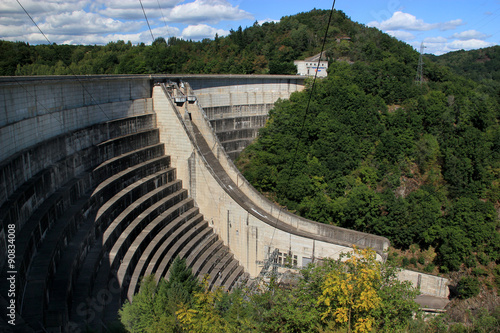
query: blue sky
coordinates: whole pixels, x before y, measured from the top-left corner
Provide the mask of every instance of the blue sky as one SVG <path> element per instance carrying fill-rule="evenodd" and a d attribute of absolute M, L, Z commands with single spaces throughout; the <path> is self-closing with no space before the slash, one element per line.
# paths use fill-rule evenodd
<path fill-rule="evenodd" d="M 196 40 L 214 37 L 216 33 L 221 36 L 229 33 L 230 29 L 251 26 L 254 22 L 279 21 L 281 17 L 314 9 L 330 9 L 333 1 L 259 0 L 80 0 L 2 0 L 0 4 L 0 40 L 23 41 L 33 44 L 47 43 L 46 39 L 32 22 L 19 4 L 23 6 L 51 42 L 61 44 L 91 44 L 104 45 L 111 41 L 121 40 L 130 41 L 134 44 L 142 42 L 149 44 L 153 41 L 141 5 L 141 1 L 148 18 L 154 38 L 174 36 L 180 38 Z M 343 11 L 354 21 L 377 28 L 417 48 L 424 42 L 426 53 L 440 54 L 461 49 L 474 49 L 500 44 L 500 0 L 472 0 L 336 0 L 335 8 Z"/>

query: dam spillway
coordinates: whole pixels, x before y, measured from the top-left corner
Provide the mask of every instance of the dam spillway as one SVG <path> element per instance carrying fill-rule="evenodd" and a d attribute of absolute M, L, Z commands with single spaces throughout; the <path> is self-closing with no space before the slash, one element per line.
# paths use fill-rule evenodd
<path fill-rule="evenodd" d="M 134 75 L 130 76 L 22 77 L 0 79 L 0 103 L 3 107 L 0 117 L 0 221 L 0 265 L 2 269 L 1 290 L 7 288 L 9 234 L 15 230 L 15 297 L 0 296 L 2 307 L 14 299 L 19 327 L 31 331 L 76 331 L 87 325 L 95 328 L 114 319 L 123 300 L 130 299 L 138 290 L 140 278 L 147 274 L 155 274 L 157 280 L 168 275 L 168 270 L 175 256 L 184 257 L 196 276 L 207 274 L 211 277 L 210 285 L 230 289 L 242 281 L 259 275 L 270 253 L 277 253 L 276 263 L 289 259 L 298 268 L 318 258 L 333 257 L 355 245 L 373 247 L 381 257 L 390 243 L 385 238 L 308 221 L 278 208 L 253 189 L 232 164 L 232 160 L 255 136 L 275 101 L 303 89 L 304 78 L 293 76 L 211 76 Z M 0 320 L 0 328 L 8 330 L 8 324 Z"/>

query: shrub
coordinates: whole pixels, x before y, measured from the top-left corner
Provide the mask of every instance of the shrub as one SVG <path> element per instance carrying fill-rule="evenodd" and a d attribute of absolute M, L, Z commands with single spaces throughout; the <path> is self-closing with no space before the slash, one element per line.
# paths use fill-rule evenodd
<path fill-rule="evenodd" d="M 424 271 L 428 273 L 432 273 L 435 267 L 435 265 L 431 263 L 428 264 L 428 265 L 424 267 Z"/>
<path fill-rule="evenodd" d="M 488 274 L 488 272 L 482 268 L 481 267 L 477 267 L 473 269 L 472 268 L 472 273 L 476 276 L 487 276 Z"/>
<path fill-rule="evenodd" d="M 465 299 L 477 296 L 479 294 L 480 290 L 480 284 L 477 278 L 470 276 L 462 278 L 458 283 L 457 288 L 458 293 L 458 297 L 462 299 Z"/>
<path fill-rule="evenodd" d="M 500 290 L 500 265 L 497 265 L 494 269 L 493 271 L 495 283 L 498 289 Z"/>
<path fill-rule="evenodd" d="M 410 262 L 408 258 L 407 257 L 403 257 L 402 264 L 403 267 L 407 267 L 408 266 Z"/>
<path fill-rule="evenodd" d="M 426 264 L 425 263 L 425 260 L 423 256 L 419 256 L 418 259 L 418 263 L 422 265 Z"/>
<path fill-rule="evenodd" d="M 416 252 L 420 250 L 420 248 L 418 244 L 411 244 L 409 247 L 409 248 L 411 252 L 411 253 L 415 254 Z"/>
<path fill-rule="evenodd" d="M 477 258 L 480 264 L 485 265 L 485 266 L 489 264 L 490 260 L 490 259 L 487 254 L 483 253 L 485 252 L 481 252 L 477 254 Z"/>
<path fill-rule="evenodd" d="M 410 264 L 414 265 L 415 267 L 417 263 L 417 259 L 413 257 L 412 257 L 409 262 L 410 262 Z"/>
<path fill-rule="evenodd" d="M 469 268 L 475 267 L 477 266 L 477 262 L 474 256 L 467 256 L 469 257 L 465 258 L 464 263 L 468 269 Z"/>

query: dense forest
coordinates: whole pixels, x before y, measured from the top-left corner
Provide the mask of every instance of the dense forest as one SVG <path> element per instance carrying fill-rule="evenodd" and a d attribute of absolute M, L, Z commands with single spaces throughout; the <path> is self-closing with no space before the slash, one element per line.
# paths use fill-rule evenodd
<path fill-rule="evenodd" d="M 388 237 L 392 244 L 387 264 L 449 276 L 452 280 L 452 296 L 460 298 L 488 295 L 494 299 L 486 312 L 458 316 L 451 321 L 468 320 L 468 329 L 490 325 L 497 330 L 500 314 L 491 312 L 498 304 L 497 291 L 500 287 L 500 76 L 500 47 L 471 51 L 459 51 L 440 56 L 424 55 L 424 83 L 415 83 L 419 54 L 410 46 L 375 29 L 353 22 L 342 11 L 335 11 L 325 41 L 324 37 L 329 11 L 313 10 L 271 22 L 232 31 L 228 36 L 198 42 L 159 38 L 149 45 L 118 41 L 103 46 L 81 45 L 30 45 L 26 43 L 0 41 L 0 75 L 44 75 L 174 73 L 295 74 L 293 61 L 319 53 L 323 42 L 330 64 L 327 78 L 308 81 L 304 91 L 277 102 L 257 140 L 240 155 L 236 164 L 250 182 L 274 202 L 306 218 Z M 333 275 L 353 271 L 353 267 L 341 269 L 338 262 L 330 262 L 322 268 L 309 268 L 302 272 L 295 287 L 284 288 L 272 282 L 254 294 L 209 292 L 196 282 L 188 285 L 173 287 L 165 280 L 157 288 L 146 278 L 137 300 L 122 309 L 122 321 L 130 331 L 145 331 L 143 319 L 170 327 L 174 331 L 196 331 L 205 324 L 217 331 L 307 332 L 347 331 L 355 328 L 355 323 L 335 319 L 346 310 L 330 311 L 327 303 L 340 305 L 342 296 L 324 291 Z M 411 320 L 403 310 L 412 309 L 413 303 L 390 304 L 395 314 L 384 308 L 399 293 L 412 294 L 411 288 L 391 285 L 389 270 L 378 268 L 386 282 L 373 297 L 373 306 L 357 318 L 378 331 L 445 331 L 451 327 L 441 318 L 430 324 Z M 142 311 L 135 304 L 144 304 Z"/>
<path fill-rule="evenodd" d="M 477 82 L 482 82 L 487 84 L 496 83 L 500 82 L 500 45 L 490 47 L 476 50 L 466 51 L 462 50 L 453 52 L 450 52 L 440 56 L 428 55 L 429 59 L 442 65 L 450 67 L 456 73 L 471 79 Z"/>
<path fill-rule="evenodd" d="M 173 37 L 167 38 L 159 37 L 150 45 L 141 44 L 137 45 L 123 41 L 111 42 L 105 46 L 87 45 L 30 45 L 24 42 L 12 42 L 0 41 L 0 75 L 64 75 L 87 74 L 140 74 L 163 73 L 226 74 L 296 74 L 296 68 L 292 62 L 319 53 L 320 51 L 329 17 L 329 10 L 312 10 L 311 12 L 283 17 L 279 23 L 270 22 L 230 31 L 229 35 L 225 37 L 216 36 L 214 40 L 205 39 L 199 42 L 187 41 Z M 410 47 L 374 29 L 369 29 L 353 22 L 341 11 L 335 11 L 327 38 L 327 55 L 332 58 L 342 58 L 354 60 L 381 59 L 384 55 L 378 44 L 384 45 L 383 50 L 396 49 L 407 54 L 408 60 L 417 61 L 416 55 Z M 341 38 L 352 35 L 352 41 Z"/>

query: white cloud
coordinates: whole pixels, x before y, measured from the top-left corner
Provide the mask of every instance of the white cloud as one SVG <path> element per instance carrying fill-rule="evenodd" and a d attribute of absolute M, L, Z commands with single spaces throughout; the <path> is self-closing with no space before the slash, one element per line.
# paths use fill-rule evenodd
<path fill-rule="evenodd" d="M 1 37 L 1 39 L 5 40 L 14 41 L 19 41 L 22 39 L 16 39 L 15 37 L 20 35 L 20 30 L 22 30 L 26 33 L 30 32 L 30 27 L 23 25 L 24 26 L 14 25 L 0 25 Z"/>
<path fill-rule="evenodd" d="M 441 55 L 445 53 L 462 49 L 467 50 L 482 48 L 487 47 L 494 45 L 494 43 L 490 43 L 485 41 L 476 39 L 464 40 L 451 40 L 441 36 L 437 37 L 428 37 L 423 40 L 425 48 L 425 53 L 429 53 L 437 55 Z M 419 42 L 415 41 L 410 44 L 416 49 L 419 50 L 420 46 Z"/>
<path fill-rule="evenodd" d="M 166 16 L 168 21 L 174 22 L 195 23 L 205 22 L 215 24 L 224 20 L 232 20 L 253 19 L 253 16 L 249 13 L 238 8 L 238 6 L 234 7 L 226 0 L 196 0 L 193 2 L 179 5 L 173 8 Z"/>
<path fill-rule="evenodd" d="M 47 17 L 49 17 L 55 13 L 60 13 L 70 11 L 77 11 L 83 9 L 91 1 L 81 1 L 75 0 L 61 1 L 63 0 L 41 1 L 26 0 L 22 2 L 22 7 L 15 1 L 0 1 L 0 24 L 8 25 L 11 24 L 23 25 L 24 24 L 33 25 L 30 18 L 26 14 L 24 10 L 26 10 L 37 24 L 44 22 Z"/>
<path fill-rule="evenodd" d="M 487 35 L 475 30 L 468 30 L 462 32 L 453 34 L 450 38 L 462 40 L 478 39 L 482 40 L 488 37 Z"/>
<path fill-rule="evenodd" d="M 415 39 L 415 35 L 409 32 L 403 31 L 399 31 L 395 30 L 397 31 L 386 31 L 386 33 L 398 39 L 405 41 L 409 41 Z"/>
<path fill-rule="evenodd" d="M 447 45 L 450 49 L 454 50 L 458 50 L 462 49 L 467 50 L 482 48 L 488 47 L 494 45 L 494 43 L 487 42 L 483 40 L 475 39 L 472 39 L 468 40 L 457 40 L 453 41 Z"/>
<path fill-rule="evenodd" d="M 438 36 L 440 37 L 428 37 L 423 40 L 424 46 L 424 53 L 428 53 L 438 55 L 445 53 L 449 51 L 446 46 L 447 42 L 448 44 L 448 39 L 444 37 Z M 421 43 L 416 41 L 411 45 L 417 50 L 420 51 Z"/>
<path fill-rule="evenodd" d="M 217 33 L 220 36 L 224 36 L 229 34 L 229 31 L 224 30 L 215 28 L 204 24 L 199 24 L 197 25 L 190 25 L 183 30 L 181 35 L 183 39 L 188 40 L 201 40 L 205 38 L 214 38 Z"/>
<path fill-rule="evenodd" d="M 155 38 L 162 37 L 168 40 L 168 38 L 173 37 L 179 37 L 181 34 L 179 28 L 175 27 L 167 26 L 161 26 L 163 27 L 159 27 L 152 29 Z"/>
<path fill-rule="evenodd" d="M 369 26 L 378 28 L 385 31 L 407 30 L 414 31 L 426 31 L 435 29 L 446 30 L 452 29 L 460 25 L 464 24 L 461 19 L 454 20 L 446 22 L 429 24 L 425 22 L 421 19 L 417 19 L 417 17 L 408 13 L 405 13 L 401 11 L 397 11 L 393 13 L 392 17 L 386 20 L 381 22 L 373 21 L 366 24 Z"/>
<path fill-rule="evenodd" d="M 445 43 L 449 40 L 447 38 L 440 36 L 436 37 L 428 37 L 423 40 L 424 44 L 428 44 L 429 43 L 433 44 L 438 43 L 443 44 L 441 43 Z"/>
<path fill-rule="evenodd" d="M 457 20 L 452 20 L 447 22 L 439 23 L 438 26 L 439 30 L 444 31 L 448 30 L 452 30 L 460 26 L 465 24 L 462 19 L 455 19 Z"/>
<path fill-rule="evenodd" d="M 130 21 L 126 22 L 104 17 L 94 13 L 90 13 L 80 10 L 81 11 L 67 12 L 56 15 L 49 16 L 44 23 L 39 25 L 42 30 L 47 34 L 56 34 L 60 35 L 71 34 L 77 35 L 86 34 L 103 34 L 117 32 L 125 32 L 136 31 L 142 27 L 143 22 L 138 22 Z"/>
<path fill-rule="evenodd" d="M 265 23 L 276 23 L 280 22 L 280 20 L 276 20 L 268 18 L 267 19 L 261 20 L 260 19 L 257 23 L 260 25 L 264 24 Z"/>
<path fill-rule="evenodd" d="M 54 12 L 77 10 L 84 8 L 92 1 L 88 0 L 86 1 L 78 0 L 50 0 L 46 1 L 30 0 L 23 0 L 21 3 L 22 7 L 15 1 L 4 1 L 0 2 L 0 13 L 4 16 L 9 16 L 12 14 L 18 14 L 26 16 L 23 7 L 30 15 L 34 16 L 42 14 L 45 15 L 49 15 Z"/>
<path fill-rule="evenodd" d="M 136 0 L 100 0 L 95 2 L 92 7 L 92 10 L 104 16 L 120 19 L 144 19 L 144 15 L 140 2 Z M 142 4 L 148 18 L 158 18 L 168 13 L 168 11 L 184 0 L 162 0 L 159 5 L 158 0 L 142 0 Z"/>
<path fill-rule="evenodd" d="M 375 21 L 368 23 L 368 26 L 376 27 L 382 30 L 392 30 L 390 31 L 399 30 L 415 30 L 419 31 L 430 30 L 435 28 L 433 25 L 426 23 L 421 19 L 418 19 L 413 15 L 399 11 L 393 13 L 392 17 L 384 21 L 380 22 Z"/>

